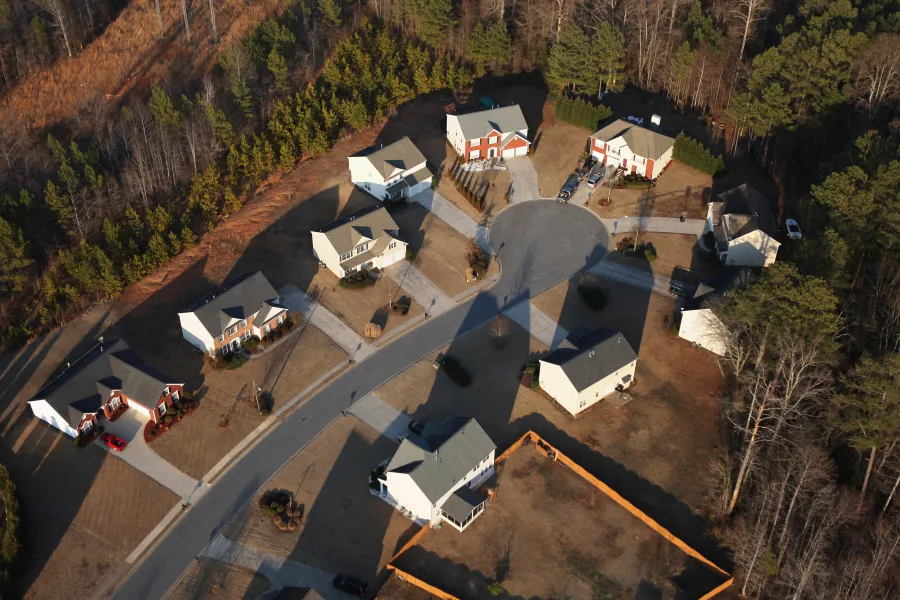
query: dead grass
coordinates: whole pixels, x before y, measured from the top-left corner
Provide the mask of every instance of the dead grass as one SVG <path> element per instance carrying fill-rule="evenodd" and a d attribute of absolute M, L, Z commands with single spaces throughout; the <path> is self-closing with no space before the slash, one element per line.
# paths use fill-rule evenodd
<path fill-rule="evenodd" d="M 257 573 L 212 559 L 205 558 L 194 562 L 173 590 L 165 597 L 169 600 L 205 600 L 209 599 L 240 600 L 257 597 L 268 590 L 271 584 L 267 578 Z"/>
<path fill-rule="evenodd" d="M 203 398 L 199 409 L 150 445 L 160 456 L 193 478 L 200 479 L 234 447 L 264 421 L 253 401 L 252 387 L 254 383 L 272 392 L 276 408 L 304 390 L 322 375 L 334 367 L 347 363 L 347 354 L 321 331 L 310 325 L 297 338 L 285 341 L 271 353 L 250 361 L 236 371 L 216 370 L 207 365 L 203 371 L 209 390 Z M 220 418 L 231 411 L 232 416 L 226 429 L 219 426 Z M 237 397 L 245 385 L 243 400 L 236 404 Z"/>
<path fill-rule="evenodd" d="M 544 106 L 544 119 L 543 126 L 536 141 L 536 148 L 532 157 L 532 161 L 538 173 L 540 196 L 547 198 L 555 198 L 566 181 L 586 155 L 588 143 L 592 131 L 556 120 L 554 113 L 556 103 L 549 99 Z"/>
<path fill-rule="evenodd" d="M 645 269 L 649 266 L 655 276 L 671 277 L 676 268 L 690 270 L 701 275 L 707 275 L 713 273 L 716 269 L 716 264 L 713 256 L 699 247 L 697 238 L 691 235 L 649 233 L 641 233 L 638 238 L 639 243 L 652 244 L 657 252 L 657 260 L 649 262 L 640 257 L 626 257 L 623 253 L 613 252 L 608 259 L 634 268 Z M 634 233 L 613 235 L 613 247 L 615 248 L 619 241 L 625 239 L 634 240 Z"/>
<path fill-rule="evenodd" d="M 332 572 L 349 573 L 373 583 L 377 575 L 407 537 L 417 527 L 386 503 L 368 493 L 367 477 L 379 462 L 392 455 L 397 445 L 351 416 L 334 423 L 282 468 L 265 486 L 267 490 L 282 489 L 291 492 L 305 513 L 301 525 L 294 533 L 276 531 L 270 517 L 263 517 L 254 502 L 244 509 L 224 530 L 226 537 L 240 544 Z"/>
<path fill-rule="evenodd" d="M 660 597 L 673 598 L 675 589 L 668 578 L 681 570 L 686 555 L 566 467 L 541 456 L 527 448 L 514 453 L 503 465 L 496 496 L 481 515 L 461 534 L 449 527 L 427 533 L 418 544 L 396 559 L 398 567 L 459 597 L 472 598 L 490 597 L 487 586 L 490 581 L 499 581 L 510 596 L 580 599 L 634 597 L 639 585 L 653 585 Z"/>
<path fill-rule="evenodd" d="M 710 189 L 712 185 L 711 176 L 673 160 L 658 179 L 656 187 L 652 191 L 654 198 L 650 215 L 660 217 L 679 217 L 684 211 L 686 218 L 697 219 L 706 219 L 707 209 L 704 190 Z M 602 218 L 611 218 L 626 215 L 640 215 L 641 198 L 645 195 L 645 190 L 635 189 L 613 189 L 610 194 L 608 188 L 600 188 L 592 197 L 589 207 Z M 611 201 L 610 206 L 599 206 L 600 199 L 605 201 L 609 193 Z"/>

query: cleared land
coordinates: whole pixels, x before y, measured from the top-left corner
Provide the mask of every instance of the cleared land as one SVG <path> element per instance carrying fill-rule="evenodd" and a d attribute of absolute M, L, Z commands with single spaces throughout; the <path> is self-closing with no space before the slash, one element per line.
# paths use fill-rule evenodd
<path fill-rule="evenodd" d="M 713 273 L 717 267 L 716 259 L 711 253 L 704 250 L 699 246 L 697 238 L 691 235 L 649 233 L 641 232 L 638 237 L 638 243 L 651 245 L 657 250 L 657 259 L 651 263 L 642 257 L 629 257 L 622 253 L 613 252 L 608 259 L 630 267 L 645 270 L 649 266 L 654 275 L 671 278 L 676 268 L 691 270 L 700 275 L 707 275 Z M 613 235 L 613 248 L 622 240 L 629 239 L 633 241 L 635 237 L 634 233 Z"/>
<path fill-rule="evenodd" d="M 650 190 L 650 205 L 648 213 L 643 199 L 647 190 L 637 189 L 613 189 L 610 195 L 608 188 L 599 188 L 593 193 L 589 202 L 589 207 L 602 218 L 610 218 L 626 215 L 635 216 L 644 213 L 659 217 L 679 217 L 684 211 L 686 218 L 697 219 L 705 219 L 707 215 L 706 199 L 713 184 L 712 177 L 688 166 L 674 159 L 657 180 L 657 185 Z M 606 200 L 608 193 L 612 202 L 607 206 L 600 206 L 598 202 Z"/>
<path fill-rule="evenodd" d="M 418 543 L 395 561 L 399 568 L 461 598 L 490 598 L 489 583 L 499 581 L 510 596 L 579 599 L 634 597 L 639 589 L 646 595 L 652 591 L 660 598 L 674 598 L 674 586 L 669 578 L 682 570 L 686 555 L 566 467 L 525 448 L 513 454 L 502 467 L 496 496 L 484 513 L 461 534 L 449 527 L 427 533 Z"/>
<path fill-rule="evenodd" d="M 555 102 L 550 100 L 545 103 L 543 110 L 543 126 L 536 140 L 536 148 L 532 157 L 532 161 L 538 173 L 540 193 L 544 198 L 555 198 L 564 184 L 586 154 L 589 138 L 593 131 L 557 120 L 555 116 Z"/>
<path fill-rule="evenodd" d="M 174 589 L 166 596 L 167 600 L 204 600 L 208 599 L 237 600 L 252 599 L 267 591 L 270 586 L 269 580 L 262 575 L 225 563 L 204 557 L 199 562 L 195 561 Z"/>
<path fill-rule="evenodd" d="M 201 401 L 199 409 L 150 444 L 150 448 L 179 469 L 199 480 L 234 447 L 265 420 L 260 416 L 252 396 L 252 383 L 272 392 L 276 408 L 309 386 L 318 378 L 333 368 L 347 363 L 347 354 L 322 332 L 313 326 L 307 326 L 306 330 L 281 344 L 270 353 L 250 361 L 236 371 L 217 370 L 206 364 L 203 371 L 208 388 Z M 219 427 L 220 419 L 230 413 L 228 428 Z"/>
<path fill-rule="evenodd" d="M 224 535 L 235 542 L 331 572 L 351 573 L 373 584 L 386 563 L 418 527 L 386 503 L 368 493 L 368 476 L 377 464 L 394 453 L 397 445 L 353 417 L 346 417 L 333 424 L 279 471 L 265 486 L 266 490 L 283 490 L 291 492 L 305 513 L 301 525 L 295 532 L 280 532 L 275 529 L 271 518 L 261 515 L 255 500 L 241 511 L 225 529 Z"/>

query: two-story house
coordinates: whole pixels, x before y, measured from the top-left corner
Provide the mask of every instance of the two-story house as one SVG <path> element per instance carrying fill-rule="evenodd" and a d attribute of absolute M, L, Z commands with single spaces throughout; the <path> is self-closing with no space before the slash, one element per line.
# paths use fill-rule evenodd
<path fill-rule="evenodd" d="M 432 181 L 432 174 L 426 165 L 426 159 L 407 136 L 389 145 L 370 147 L 348 158 L 351 180 L 358 187 L 380 200 L 385 201 L 411 197 L 429 188 Z"/>
<path fill-rule="evenodd" d="M 717 304 L 736 290 L 743 289 L 750 285 L 755 276 L 751 269 L 743 267 L 725 267 L 719 269 L 706 281 L 699 285 L 690 298 L 681 301 L 679 328 L 679 337 L 723 357 L 728 352 L 728 342 L 731 335 L 729 330 L 716 314 Z"/>
<path fill-rule="evenodd" d="M 508 158 L 527 155 L 531 143 L 528 138 L 528 125 L 520 108 L 517 104 L 454 115 L 447 115 L 447 139 L 458 155 L 466 161 L 499 157 Z"/>
<path fill-rule="evenodd" d="M 721 262 L 727 266 L 766 267 L 773 265 L 781 244 L 775 238 L 777 231 L 776 221 L 770 208 L 770 199 L 746 183 L 718 195 L 715 201 L 709 203 L 706 229 L 714 232 L 716 251 Z"/>
<path fill-rule="evenodd" d="M 239 350 L 243 342 L 253 337 L 261 337 L 283 323 L 289 316 L 289 311 L 283 304 L 278 294 L 262 273 L 258 271 L 243 274 L 226 282 L 219 288 L 193 303 L 178 314 L 184 338 L 193 345 L 207 353 L 223 355 Z"/>
<path fill-rule="evenodd" d="M 437 423 L 426 423 L 420 435 L 413 434 L 404 440 L 385 468 L 384 479 L 379 479 L 379 495 L 405 511 L 416 520 L 429 521 L 433 526 L 443 521 L 462 532 L 483 511 L 487 497 L 477 489 L 493 475 L 496 446 L 473 418 L 451 418 Z"/>
<path fill-rule="evenodd" d="M 397 225 L 383 206 L 369 206 L 318 228 L 312 231 L 313 253 L 330 271 L 340 278 L 360 269 L 383 268 L 405 259 L 407 243 L 400 239 Z"/>
<path fill-rule="evenodd" d="M 167 409 L 183 397 L 183 383 L 158 371 L 146 363 L 122 340 L 106 342 L 101 339 L 99 343 L 73 363 L 47 385 L 28 403 L 34 415 L 73 438 L 96 427 L 100 418 L 108 418 L 123 404 L 157 422 L 164 416 Z"/>
<path fill-rule="evenodd" d="M 602 164 L 622 168 L 628 173 L 635 173 L 653 180 L 659 177 L 672 159 L 675 139 L 622 119 L 618 119 L 591 134 L 590 145 L 591 154 Z"/>

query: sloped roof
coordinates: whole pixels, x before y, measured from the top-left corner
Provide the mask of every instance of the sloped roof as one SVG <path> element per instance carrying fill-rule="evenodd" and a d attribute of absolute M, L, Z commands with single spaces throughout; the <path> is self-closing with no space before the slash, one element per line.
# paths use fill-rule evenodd
<path fill-rule="evenodd" d="M 407 171 L 425 162 L 426 159 L 414 144 L 407 136 L 389 145 L 380 147 L 369 147 L 353 156 L 367 158 L 376 170 L 387 180 L 398 171 Z"/>
<path fill-rule="evenodd" d="M 618 119 L 596 131 L 591 137 L 607 142 L 622 136 L 632 153 L 642 157 L 657 160 L 674 145 L 675 139 L 621 119 Z"/>
<path fill-rule="evenodd" d="M 75 428 L 85 414 L 96 413 L 107 399 L 111 390 L 120 390 L 131 399 L 149 408 L 154 408 L 165 386 L 181 384 L 175 379 L 162 373 L 146 363 L 122 340 L 97 344 L 40 391 L 32 400 L 45 400 Z"/>
<path fill-rule="evenodd" d="M 449 491 L 468 473 L 497 448 L 474 418 L 465 417 L 447 419 L 438 423 L 426 423 L 421 436 L 413 435 L 403 441 L 385 471 L 409 474 L 415 483 L 433 504 Z"/>
<path fill-rule="evenodd" d="M 440 508 L 444 512 L 448 514 L 459 522 L 465 521 L 476 507 L 488 500 L 486 496 L 466 486 L 462 486 L 447 498 Z"/>
<path fill-rule="evenodd" d="M 325 234 L 327 238 L 339 255 L 349 252 L 362 242 L 389 240 L 397 235 L 398 227 L 385 208 L 379 205 L 372 205 L 318 228 L 314 232 Z M 374 249 L 370 246 L 370 251 Z"/>
<path fill-rule="evenodd" d="M 579 392 L 584 390 L 637 359 L 637 355 L 623 335 L 619 332 L 599 329 L 573 341 L 564 340 L 557 349 L 540 361 L 560 366 L 570 381 Z"/>
<path fill-rule="evenodd" d="M 233 319 L 244 320 L 260 311 L 271 307 L 282 308 L 278 294 L 262 273 L 258 271 L 251 273 L 245 273 L 226 282 L 216 290 L 187 307 L 183 312 L 195 314 L 202 324 L 213 337 L 219 336 Z"/>
<path fill-rule="evenodd" d="M 755 275 L 751 268 L 734 266 L 726 266 L 721 268 L 699 285 L 684 310 L 694 310 L 702 307 L 712 299 L 726 295 L 734 290 L 745 288 L 753 282 Z"/>
<path fill-rule="evenodd" d="M 758 229 L 773 238 L 777 232 L 777 225 L 770 207 L 770 200 L 760 192 L 747 184 L 742 185 L 717 195 L 717 201 L 713 207 L 713 222 L 720 220 L 731 238 L 735 239 Z"/>
<path fill-rule="evenodd" d="M 520 107 L 515 105 L 501 107 L 477 111 L 458 115 L 454 115 L 457 119 L 464 138 L 469 140 L 483 137 L 495 130 L 503 134 L 521 130 L 527 130 L 528 126 Z"/>

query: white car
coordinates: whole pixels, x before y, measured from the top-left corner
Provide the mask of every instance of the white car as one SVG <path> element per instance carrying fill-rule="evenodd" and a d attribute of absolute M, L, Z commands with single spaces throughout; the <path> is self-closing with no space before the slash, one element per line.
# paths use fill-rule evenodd
<path fill-rule="evenodd" d="M 600 172 L 596 172 L 589 177 L 586 185 L 590 188 L 594 188 L 599 181 L 603 178 L 603 174 Z"/>
<path fill-rule="evenodd" d="M 792 240 L 798 240 L 802 238 L 802 234 L 801 230 L 797 221 L 791 218 L 787 218 L 785 222 L 788 238 Z"/>

